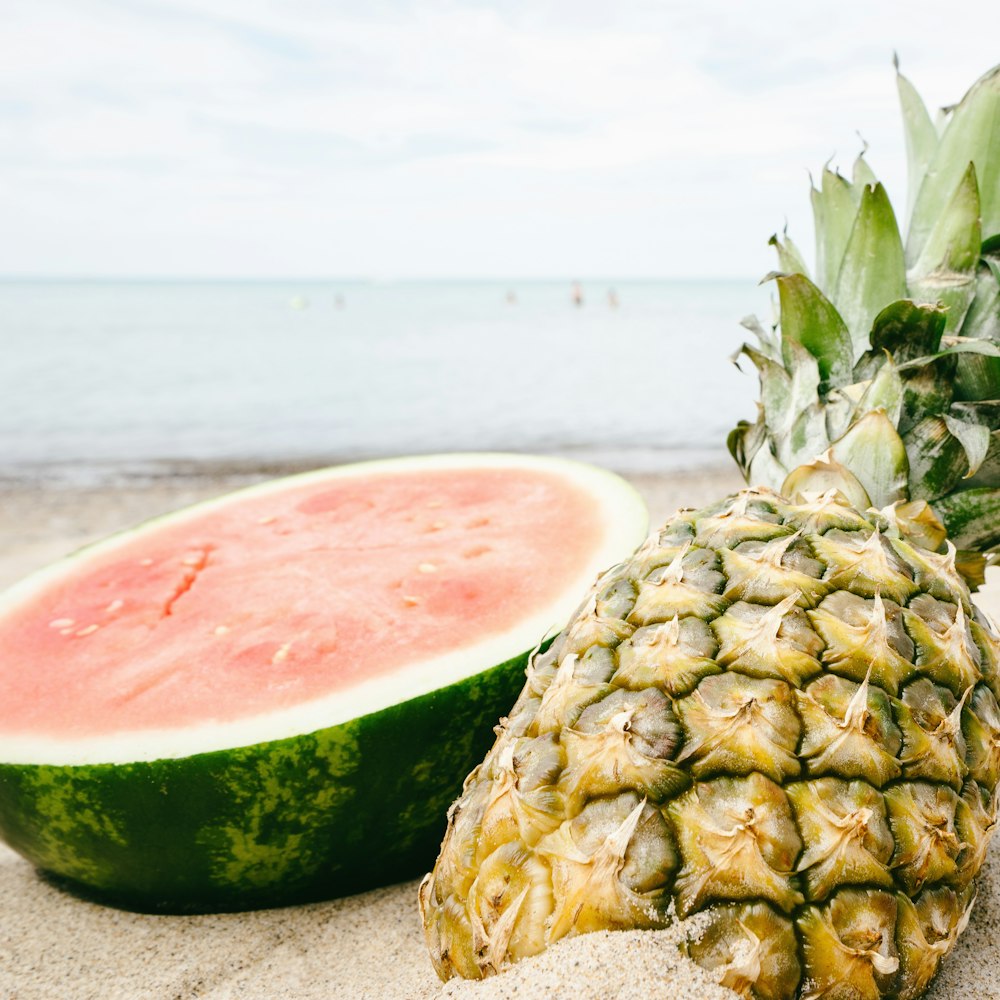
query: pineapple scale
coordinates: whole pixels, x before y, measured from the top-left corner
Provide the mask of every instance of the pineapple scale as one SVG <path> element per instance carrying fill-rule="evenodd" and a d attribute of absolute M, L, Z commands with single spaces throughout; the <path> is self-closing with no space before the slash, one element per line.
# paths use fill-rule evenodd
<path fill-rule="evenodd" d="M 969 919 L 979 869 L 996 822 L 1000 751 L 1000 640 L 972 603 L 954 564 L 900 537 L 893 518 L 871 511 L 862 516 L 831 493 L 792 503 L 767 490 L 748 490 L 706 509 L 680 511 L 628 560 L 605 573 L 555 644 L 530 660 L 526 685 L 488 753 L 451 809 L 439 860 L 420 888 L 420 906 L 431 957 L 441 977 L 483 978 L 567 935 L 603 929 L 656 928 L 700 912 L 700 933 L 685 945 L 689 955 L 735 993 L 758 1000 L 910 1000 L 922 994 Z"/>

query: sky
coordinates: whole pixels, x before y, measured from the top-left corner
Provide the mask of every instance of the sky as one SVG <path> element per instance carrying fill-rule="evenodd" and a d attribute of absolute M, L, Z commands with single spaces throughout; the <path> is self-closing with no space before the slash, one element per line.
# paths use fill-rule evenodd
<path fill-rule="evenodd" d="M 808 181 L 830 158 L 847 170 L 862 144 L 900 209 L 904 203 L 905 165 L 891 54 L 933 107 L 956 101 L 976 77 L 1000 60 L 1000 3 L 788 2 L 525 0 L 499 3 L 294 0 L 4 0 L 0 55 L 0 276 L 477 278 L 720 278 L 758 276 L 772 266 L 766 238 L 787 223 L 800 244 L 811 245 Z"/>

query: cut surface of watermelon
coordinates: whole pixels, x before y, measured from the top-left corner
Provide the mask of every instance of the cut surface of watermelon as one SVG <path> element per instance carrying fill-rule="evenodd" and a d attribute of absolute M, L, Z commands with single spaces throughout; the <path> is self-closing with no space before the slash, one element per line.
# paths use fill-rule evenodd
<path fill-rule="evenodd" d="M 646 528 L 642 500 L 619 478 L 578 462 L 507 455 L 453 455 L 359 463 L 263 484 L 147 523 L 82 551 L 14 586 L 0 601 L 0 833 L 41 867 L 142 905 L 192 909 L 261 905 L 376 883 L 406 871 L 410 849 L 433 848 L 441 815 L 522 678 L 526 653 L 563 624 L 597 573 L 635 548 Z M 380 871 L 355 883 L 344 867 L 359 864 L 346 845 L 354 842 L 370 861 L 385 853 Z"/>

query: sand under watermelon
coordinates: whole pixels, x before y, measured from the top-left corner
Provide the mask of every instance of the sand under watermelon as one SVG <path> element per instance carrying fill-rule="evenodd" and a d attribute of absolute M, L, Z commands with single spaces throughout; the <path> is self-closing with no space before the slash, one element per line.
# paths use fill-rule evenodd
<path fill-rule="evenodd" d="M 4 1000 L 290 1000 L 361 1000 L 607 1000 L 721 1000 L 735 995 L 711 983 L 700 969 L 677 956 L 671 933 L 594 934 L 569 940 L 485 983 L 453 982 L 442 988 L 426 958 L 416 910 L 416 881 L 337 901 L 272 911 L 188 917 L 159 917 L 118 911 L 79 900 L 45 883 L 28 864 L 0 845 L 0 997 Z M 230 470 L 225 476 L 179 475 L 110 489 L 76 490 L 8 485 L 0 496 L 0 587 L 93 539 L 152 515 L 258 480 L 259 472 Z M 973 920 L 928 996 L 934 1000 L 1000 1000 L 1000 838 L 996 840 L 983 874 Z M 728 469 L 634 478 L 658 520 L 678 506 L 705 502 L 741 485 L 736 475 Z M 1000 620 L 1000 570 L 996 570 L 979 603 Z"/>

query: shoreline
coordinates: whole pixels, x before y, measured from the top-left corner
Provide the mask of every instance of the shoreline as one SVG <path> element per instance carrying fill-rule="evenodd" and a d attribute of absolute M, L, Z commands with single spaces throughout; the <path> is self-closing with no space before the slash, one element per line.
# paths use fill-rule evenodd
<path fill-rule="evenodd" d="M 571 460 L 603 466 L 622 475 L 695 474 L 707 470 L 737 469 L 726 448 L 664 448 L 560 447 L 512 447 L 411 449 L 349 453 L 321 452 L 275 456 L 160 457 L 143 460 L 104 458 L 91 458 L 75 461 L 8 462 L 0 465 L 0 488 L 20 489 L 47 486 L 76 488 L 79 482 L 95 487 L 127 483 L 159 482 L 167 480 L 193 480 L 277 477 L 342 465 L 435 454 L 509 453 Z"/>
<path fill-rule="evenodd" d="M 59 461 L 0 465 L 0 491 L 46 488 L 57 489 L 89 489 L 150 483 L 216 480 L 253 482 L 265 478 L 277 478 L 328 467 L 433 453 L 476 453 L 477 449 L 443 448 L 437 452 L 420 450 L 398 452 L 310 453 L 293 456 L 223 456 L 200 458 L 165 457 L 145 460 L 97 458 L 80 461 Z M 601 466 L 623 475 L 684 474 L 735 466 L 724 448 L 624 448 L 569 446 L 541 448 L 515 446 L 504 448 L 487 447 L 479 450 L 486 452 L 506 452 L 569 459 Z"/>

